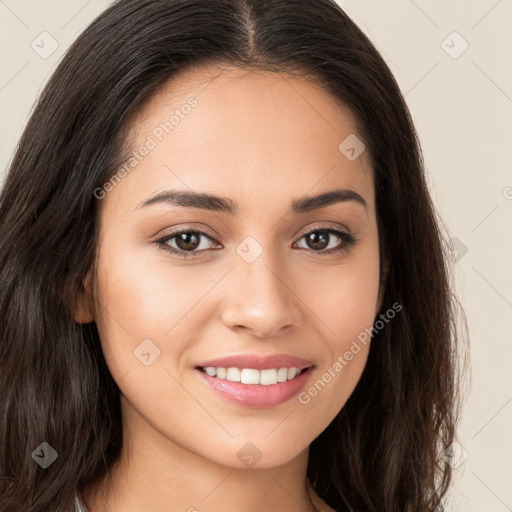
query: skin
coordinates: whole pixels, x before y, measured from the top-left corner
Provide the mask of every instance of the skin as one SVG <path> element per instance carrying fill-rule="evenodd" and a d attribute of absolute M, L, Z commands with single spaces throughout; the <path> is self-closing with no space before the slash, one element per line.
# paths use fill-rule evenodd
<path fill-rule="evenodd" d="M 193 96 L 199 104 L 100 201 L 101 228 L 96 262 L 85 280 L 85 289 L 75 315 L 77 322 L 96 321 L 107 364 L 122 393 L 124 443 L 122 455 L 109 480 L 85 488 L 81 497 L 90 511 L 156 512 L 181 511 L 297 511 L 331 510 L 310 488 L 306 475 L 309 446 L 340 411 L 357 384 L 366 363 L 369 343 L 308 403 L 300 404 L 296 396 L 275 408 L 257 409 L 234 404 L 208 388 L 192 370 L 200 361 L 234 354 L 251 353 L 262 355 L 285 353 L 311 360 L 315 366 L 304 390 L 318 380 L 365 328 L 371 328 L 380 307 L 379 280 L 379 243 L 375 210 L 373 173 L 365 152 L 351 162 L 337 149 L 340 143 L 357 129 L 349 109 L 312 82 L 282 73 L 243 71 L 232 67 L 191 69 L 173 78 L 145 106 L 133 125 L 132 150 L 140 148 L 154 129 Z M 237 215 L 166 204 L 137 208 L 140 203 L 166 189 L 194 190 L 230 198 L 240 206 Z M 202 236 L 195 256 L 184 259 L 165 253 L 154 241 L 172 228 L 201 229 L 212 238 Z M 293 200 L 338 188 L 354 190 L 366 200 L 367 209 L 355 201 L 340 202 L 308 213 L 294 214 L 290 207 Z M 335 235 L 330 235 L 327 249 L 315 249 L 302 233 L 332 224 L 355 235 L 357 243 L 342 253 L 325 254 L 328 249 L 345 243 Z M 132 353 L 143 339 L 150 339 L 160 349 L 160 356 L 146 367 Z M 251 264 L 238 255 L 236 248 L 249 235 L 261 245 L 262 254 Z M 256 465 L 248 468 L 236 455 L 250 441 L 262 455 Z M 175 238 L 167 244 L 182 249 Z"/>

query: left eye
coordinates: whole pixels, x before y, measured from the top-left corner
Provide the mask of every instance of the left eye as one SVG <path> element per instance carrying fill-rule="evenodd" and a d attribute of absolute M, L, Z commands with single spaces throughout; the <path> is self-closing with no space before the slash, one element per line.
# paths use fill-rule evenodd
<path fill-rule="evenodd" d="M 302 234 L 298 241 L 304 238 L 310 247 L 306 247 L 306 249 L 316 253 L 329 254 L 348 250 L 356 241 L 355 237 L 350 233 L 331 227 L 322 227 L 313 229 Z M 202 245 L 201 238 L 203 237 L 213 242 L 215 242 L 211 237 L 202 231 L 194 230 L 181 230 L 170 235 L 166 235 L 156 241 L 157 245 L 167 252 L 183 258 L 191 256 L 196 256 L 196 252 L 202 252 L 209 248 Z M 334 246 L 329 247 L 332 234 L 342 242 Z M 171 245 L 172 241 L 176 244 L 176 248 Z"/>

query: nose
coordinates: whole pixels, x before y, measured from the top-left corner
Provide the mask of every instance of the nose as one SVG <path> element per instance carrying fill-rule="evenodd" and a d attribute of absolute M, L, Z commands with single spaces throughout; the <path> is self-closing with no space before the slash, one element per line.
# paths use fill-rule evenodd
<path fill-rule="evenodd" d="M 287 333 L 294 328 L 298 328 L 302 317 L 300 306 L 301 302 L 294 288 L 294 284 L 289 271 L 284 271 L 284 264 L 271 256 L 269 251 L 265 251 L 251 264 L 241 258 L 235 262 L 235 268 L 231 271 L 225 292 L 225 299 L 222 314 L 222 320 L 226 326 L 240 332 L 244 331 L 258 338 L 271 338 Z"/>

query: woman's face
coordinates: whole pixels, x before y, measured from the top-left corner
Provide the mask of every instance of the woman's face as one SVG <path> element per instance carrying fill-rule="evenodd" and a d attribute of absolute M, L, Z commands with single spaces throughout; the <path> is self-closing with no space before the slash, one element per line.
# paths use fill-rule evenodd
<path fill-rule="evenodd" d="M 188 70 L 168 83 L 145 107 L 134 126 L 133 151 L 138 153 L 114 179 L 99 192 L 101 229 L 93 285 L 95 303 L 76 315 L 79 321 L 96 320 L 107 364 L 122 393 L 124 429 L 134 438 L 145 436 L 165 447 L 177 446 L 216 463 L 241 468 L 257 463 L 259 469 L 283 464 L 304 452 L 340 411 L 358 382 L 366 362 L 369 346 L 357 340 L 359 335 L 372 326 L 379 307 L 379 251 L 372 171 L 349 111 L 316 85 L 282 73 L 244 72 L 230 67 Z M 186 207 L 170 192 L 219 196 L 222 200 L 189 199 Z M 331 202 L 309 199 L 336 190 L 350 190 Z M 218 371 L 219 376 L 209 376 L 197 367 L 208 366 L 247 369 Z M 302 373 L 288 381 L 295 374 L 291 367 L 303 367 Z M 235 383 L 237 378 L 266 384 Z M 186 259 L 165 249 L 185 252 Z M 230 356 L 230 362 L 213 361 Z"/>

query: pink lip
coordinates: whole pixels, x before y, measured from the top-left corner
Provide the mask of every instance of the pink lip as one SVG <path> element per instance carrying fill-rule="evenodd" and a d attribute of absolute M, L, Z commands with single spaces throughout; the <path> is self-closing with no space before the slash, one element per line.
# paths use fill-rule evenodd
<path fill-rule="evenodd" d="M 204 361 L 196 365 L 196 367 L 221 367 L 225 368 L 234 367 L 242 369 L 247 368 L 260 370 L 267 369 L 277 369 L 285 367 L 289 368 L 294 367 L 301 369 L 307 368 L 313 366 L 313 363 L 301 358 L 284 354 L 278 354 L 267 356 L 261 356 L 249 354 L 242 354 L 240 355 L 230 356 L 222 358 Z"/>
<path fill-rule="evenodd" d="M 210 376 L 197 368 L 193 370 L 209 387 L 225 398 L 240 405 L 255 408 L 269 408 L 282 404 L 297 394 L 305 385 L 314 368 L 310 367 L 303 370 L 301 374 L 289 381 L 270 385 L 250 385 L 218 378 Z M 273 367 L 285 367 L 288 365 L 278 365 Z M 245 369 L 251 366 L 243 366 Z M 208 366 L 217 366 L 213 365 L 208 364 Z"/>

